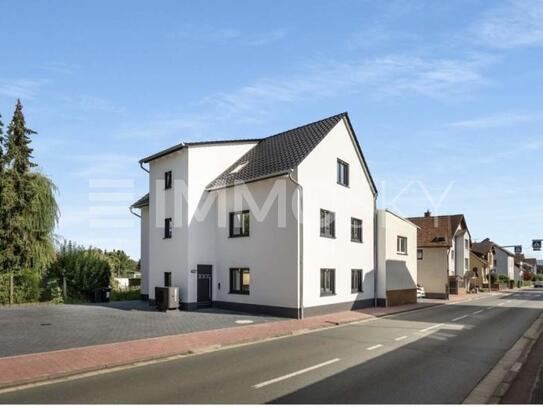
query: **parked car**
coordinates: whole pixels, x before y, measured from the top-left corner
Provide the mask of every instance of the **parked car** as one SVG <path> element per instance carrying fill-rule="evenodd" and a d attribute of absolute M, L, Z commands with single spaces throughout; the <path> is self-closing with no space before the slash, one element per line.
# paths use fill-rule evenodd
<path fill-rule="evenodd" d="M 426 296 L 424 287 L 422 285 L 418 284 L 417 285 L 417 298 L 421 298 Z"/>
<path fill-rule="evenodd" d="M 534 288 L 543 288 L 543 281 L 539 280 L 538 280 L 534 282 Z"/>

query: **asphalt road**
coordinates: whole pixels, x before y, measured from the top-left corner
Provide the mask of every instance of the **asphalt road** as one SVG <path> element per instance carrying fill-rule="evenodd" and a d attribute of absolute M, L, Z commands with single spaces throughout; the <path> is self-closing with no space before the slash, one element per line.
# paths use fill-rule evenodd
<path fill-rule="evenodd" d="M 492 296 L 460 304 L 440 306 L 316 332 L 208 353 L 165 362 L 7 393 L 0 394 L 0 403 L 460 403 L 540 314 L 543 310 L 543 290 L 529 290 L 510 295 Z"/>

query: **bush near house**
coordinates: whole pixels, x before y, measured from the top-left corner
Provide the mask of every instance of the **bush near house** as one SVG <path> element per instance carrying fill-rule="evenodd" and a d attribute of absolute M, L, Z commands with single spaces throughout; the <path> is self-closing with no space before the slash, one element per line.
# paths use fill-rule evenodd
<path fill-rule="evenodd" d="M 543 281 L 543 274 L 538 274 L 540 273 L 533 275 L 533 281 Z"/>
<path fill-rule="evenodd" d="M 510 280 L 508 276 L 502 275 L 498 275 L 498 282 L 504 284 L 509 284 Z"/>

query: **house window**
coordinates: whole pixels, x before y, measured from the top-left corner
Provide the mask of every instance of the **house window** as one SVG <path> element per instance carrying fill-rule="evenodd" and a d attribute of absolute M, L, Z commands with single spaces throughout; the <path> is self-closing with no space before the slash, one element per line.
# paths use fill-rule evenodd
<path fill-rule="evenodd" d="M 351 241 L 356 242 L 362 242 L 362 220 L 354 218 L 351 218 Z"/>
<path fill-rule="evenodd" d="M 250 272 L 248 268 L 230 268 L 230 293 L 234 294 L 238 294 L 249 295 L 250 281 Z"/>
<path fill-rule="evenodd" d="M 423 258 L 423 249 L 417 249 L 417 258 L 418 260 L 422 260 Z"/>
<path fill-rule="evenodd" d="M 468 271 L 469 269 L 469 259 L 467 258 L 464 259 L 465 266 L 465 270 Z"/>
<path fill-rule="evenodd" d="M 351 291 L 352 293 L 363 292 L 362 274 L 362 270 L 360 269 L 355 269 L 351 270 Z"/>
<path fill-rule="evenodd" d="M 335 238 L 335 213 L 322 209 L 321 208 L 320 215 L 320 236 L 325 237 Z"/>
<path fill-rule="evenodd" d="M 465 242 L 465 249 L 468 250 L 469 248 L 469 240 L 466 239 Z"/>
<path fill-rule="evenodd" d="M 229 236 L 234 237 L 249 236 L 249 229 L 250 221 L 249 210 L 237 212 L 231 212 L 229 215 L 230 221 Z"/>
<path fill-rule="evenodd" d="M 453 250 L 451 250 L 451 260 L 454 261 L 455 257 L 455 251 Z"/>
<path fill-rule="evenodd" d="M 335 269 L 321 269 L 321 296 L 331 295 L 335 295 Z"/>
<path fill-rule="evenodd" d="M 172 285 L 172 273 L 170 272 L 165 272 L 164 275 L 164 286 L 167 287 L 171 287 Z"/>
<path fill-rule="evenodd" d="M 172 218 L 166 218 L 164 222 L 164 239 L 168 239 L 172 237 Z"/>
<path fill-rule="evenodd" d="M 168 171 L 164 173 L 165 187 L 165 189 L 171 189 L 172 185 L 172 171 Z"/>
<path fill-rule="evenodd" d="M 349 186 L 349 164 L 343 161 L 338 159 L 337 162 L 337 183 L 344 186 Z"/>
<path fill-rule="evenodd" d="M 397 252 L 398 254 L 407 255 L 407 237 L 399 236 L 397 236 Z"/>

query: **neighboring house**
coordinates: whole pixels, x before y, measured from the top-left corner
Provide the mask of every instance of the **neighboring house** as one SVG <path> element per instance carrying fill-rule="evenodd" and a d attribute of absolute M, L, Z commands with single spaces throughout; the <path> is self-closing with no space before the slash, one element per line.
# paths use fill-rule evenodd
<path fill-rule="evenodd" d="M 496 255 L 495 256 L 496 261 L 495 270 L 496 275 L 502 275 L 507 276 L 511 280 L 515 280 L 515 269 L 514 265 L 515 261 L 515 255 L 511 252 L 495 243 L 493 243 L 495 248 Z"/>
<path fill-rule="evenodd" d="M 377 249 L 378 291 L 378 305 L 383 306 L 389 306 L 417 303 L 417 232 L 418 226 L 390 211 L 381 209 L 378 213 L 377 218 L 378 232 Z"/>
<path fill-rule="evenodd" d="M 535 258 L 525 258 L 525 264 L 529 266 L 529 267 L 528 271 L 534 274 L 538 273 L 537 272 L 537 259 Z"/>
<path fill-rule="evenodd" d="M 482 288 L 488 285 L 488 278 L 490 270 L 490 262 L 485 258 L 483 254 L 476 251 L 472 249 L 470 255 L 470 264 L 471 268 L 474 278 L 476 287 Z M 472 247 L 475 245 L 473 243 Z"/>
<path fill-rule="evenodd" d="M 423 217 L 407 218 L 419 227 L 417 240 L 418 250 L 418 266 L 417 270 L 418 282 L 425 288 L 427 298 L 448 298 L 449 294 L 458 293 L 459 289 L 466 286 L 464 279 L 465 275 L 471 278 L 470 273 L 466 274 L 470 269 L 470 251 L 471 239 L 464 215 L 460 214 L 456 215 L 432 216 L 428 210 Z"/>
<path fill-rule="evenodd" d="M 347 114 L 343 113 L 262 139 L 183 143 L 140 160 L 140 166 L 149 165 L 149 194 L 131 206 L 141 210 L 142 292 L 153 302 L 156 287 L 170 283 L 179 288 L 183 308 L 189 310 L 210 305 L 243 311 L 268 313 L 296 318 L 323 313 L 354 309 L 374 305 L 377 293 L 375 238 L 376 201 L 377 191 Z"/>

